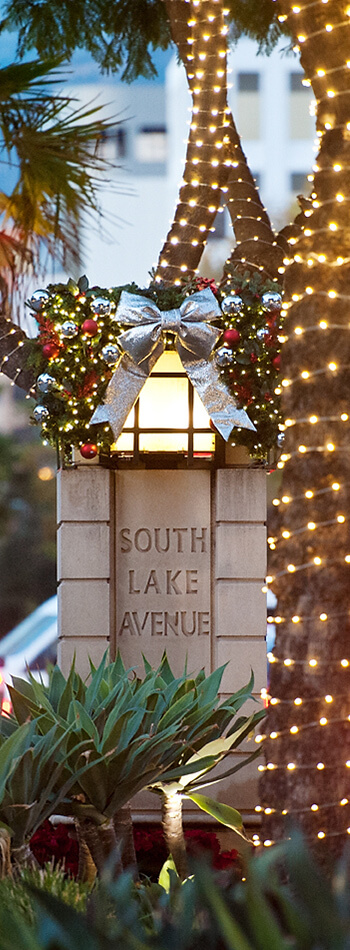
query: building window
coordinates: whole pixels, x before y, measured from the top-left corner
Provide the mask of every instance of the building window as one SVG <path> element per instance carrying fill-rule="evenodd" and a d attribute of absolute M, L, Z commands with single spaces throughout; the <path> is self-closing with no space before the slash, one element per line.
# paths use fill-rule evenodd
<path fill-rule="evenodd" d="M 303 73 L 299 72 L 290 72 L 289 77 L 290 96 L 289 99 L 289 134 L 291 139 L 309 139 L 313 136 L 315 129 L 315 121 L 310 112 L 310 107 L 313 96 L 311 88 L 302 84 Z"/>
<path fill-rule="evenodd" d="M 239 92 L 258 92 L 259 88 L 259 80 L 260 78 L 259 73 L 251 72 L 242 72 L 237 74 L 237 83 Z"/>
<path fill-rule="evenodd" d="M 256 140 L 260 138 L 260 103 L 259 99 L 260 77 L 259 73 L 255 72 L 241 72 L 237 74 L 237 105 L 236 109 L 237 113 L 237 128 L 240 135 L 243 140 Z"/>
<path fill-rule="evenodd" d="M 127 151 L 127 136 L 126 129 L 120 125 L 113 129 L 106 130 L 102 133 L 101 142 L 101 151 L 103 159 L 110 161 L 125 158 Z"/>
<path fill-rule="evenodd" d="M 290 75 L 290 91 L 299 93 L 301 92 L 310 94 L 310 87 L 303 85 L 302 81 L 304 77 L 304 74 L 300 72 L 291 72 Z"/>
<path fill-rule="evenodd" d="M 135 147 L 135 157 L 138 162 L 143 163 L 165 163 L 167 156 L 167 139 L 166 128 L 163 126 L 146 126 L 140 128 L 136 134 Z"/>
<path fill-rule="evenodd" d="M 304 194 L 305 191 L 310 191 L 309 182 L 308 183 L 307 173 L 299 172 L 295 172 L 290 174 L 290 191 L 296 194 Z"/>

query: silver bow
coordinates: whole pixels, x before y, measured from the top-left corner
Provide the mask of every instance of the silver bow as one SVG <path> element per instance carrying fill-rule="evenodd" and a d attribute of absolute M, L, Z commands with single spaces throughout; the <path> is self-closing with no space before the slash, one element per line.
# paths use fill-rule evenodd
<path fill-rule="evenodd" d="M 210 356 L 221 331 L 209 323 L 221 317 L 221 311 L 213 292 L 208 288 L 186 298 L 179 308 L 161 312 L 151 299 L 123 291 L 114 319 L 123 324 L 130 324 L 132 328 L 120 334 L 118 341 L 124 351 L 107 388 L 105 402 L 96 409 L 91 420 L 93 424 L 109 422 L 116 440 L 119 436 L 129 413 L 134 405 L 145 382 L 164 350 L 163 333 L 171 330 L 175 335 L 175 346 L 187 375 L 197 392 L 217 430 L 227 441 L 234 425 L 254 430 L 256 429 L 244 410 L 237 409 L 235 401 L 218 375 L 217 368 Z"/>

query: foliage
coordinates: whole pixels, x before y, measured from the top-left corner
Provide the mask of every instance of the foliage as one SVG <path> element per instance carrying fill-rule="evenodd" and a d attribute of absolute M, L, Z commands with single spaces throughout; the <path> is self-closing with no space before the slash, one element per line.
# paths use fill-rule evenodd
<path fill-rule="evenodd" d="M 111 822 L 115 815 L 139 790 L 149 787 L 164 794 L 181 791 L 215 817 L 232 827 L 244 838 L 241 815 L 229 806 L 221 806 L 195 793 L 204 783 L 203 776 L 248 735 L 264 714 L 262 708 L 248 717 L 236 716 L 246 699 L 252 699 L 253 676 L 247 685 L 220 703 L 218 693 L 224 666 L 207 677 L 202 671 L 194 678 L 185 672 L 179 677 L 174 677 L 165 654 L 157 671 L 145 661 L 145 678 L 131 678 L 119 655 L 114 663 L 108 664 L 105 657 L 97 669 L 91 664 L 91 679 L 88 686 L 75 671 L 73 663 L 67 681 L 57 666 L 53 669 L 47 686 L 31 677 L 29 682 L 14 677 L 10 690 L 14 715 L 1 718 L 2 742 L 0 756 L 7 764 L 3 771 L 3 785 L 0 789 L 0 818 L 11 830 L 17 847 L 29 840 L 44 818 L 56 813 L 76 816 L 96 865 L 101 867 L 102 857 L 96 858 L 97 838 L 105 856 L 117 846 Z M 231 775 L 257 755 L 258 750 L 242 759 L 221 776 Z"/>
<path fill-rule="evenodd" d="M 66 285 L 49 285 L 40 310 L 36 309 L 35 315 L 39 328 L 38 336 L 31 344 L 30 360 L 37 378 L 46 373 L 51 377 L 50 391 L 45 394 L 39 393 L 39 403 L 49 415 L 42 420 L 42 435 L 45 440 L 57 445 L 68 455 L 72 444 L 90 443 L 107 452 L 114 439 L 112 431 L 108 425 L 90 425 L 91 416 L 103 398 L 121 351 L 117 349 L 119 336 L 124 328 L 117 318 L 116 310 L 123 290 L 148 297 L 155 301 L 160 310 L 178 307 L 188 295 L 208 283 L 222 302 L 227 291 L 234 292 L 228 284 L 219 294 L 213 282 L 196 279 L 179 287 L 163 287 L 153 283 L 145 290 L 133 284 L 107 290 L 97 287 L 89 288 L 87 277 L 82 277 L 76 284 L 71 278 Z M 242 296 L 242 309 L 238 315 L 228 317 L 223 313 L 220 323 L 223 332 L 229 328 L 236 327 L 240 342 L 227 352 L 232 354 L 231 363 L 219 371 L 229 390 L 234 396 L 238 406 L 245 408 L 256 426 L 256 432 L 236 428 L 232 437 L 235 443 L 245 444 L 258 458 L 264 458 L 272 447 L 276 447 L 280 420 L 279 396 L 275 392 L 279 371 L 279 312 L 267 313 L 262 302 L 263 292 L 278 290 L 275 283 L 262 284 L 258 277 L 250 279 L 246 276 L 237 282 L 236 289 Z M 104 349 L 109 344 L 116 348 L 113 368 L 106 361 Z M 64 336 L 67 320 L 71 325 L 72 335 L 68 338 Z M 96 313 L 95 308 L 101 299 L 106 313 Z M 168 332 L 166 346 L 173 347 L 173 335 Z M 84 326 L 88 319 L 93 326 L 85 333 Z M 222 347 L 223 337 L 218 340 L 217 351 Z"/>
<path fill-rule="evenodd" d="M 66 867 L 52 860 L 47 862 L 41 867 L 19 867 L 15 878 L 8 876 L 0 881 L 0 904 L 5 901 L 11 912 L 16 909 L 20 910 L 29 923 L 33 924 L 35 920 L 34 901 L 30 888 L 36 888 L 52 894 L 61 901 L 79 911 L 85 911 L 90 887 L 82 882 L 77 882 L 74 878 L 67 876 Z"/>
<path fill-rule="evenodd" d="M 77 767 L 70 767 L 71 755 L 75 761 L 84 752 L 84 744 L 73 737 L 69 743 L 69 738 L 73 731 L 70 727 L 66 728 L 40 717 L 26 722 L 11 731 L 10 735 L 1 737 L 0 752 L 0 825 L 10 832 L 12 845 L 14 852 L 26 845 L 29 840 L 45 819 L 58 810 L 60 802 L 66 797 L 79 780 L 82 771 L 89 771 L 90 763 L 82 756 Z"/>
<path fill-rule="evenodd" d="M 0 285 L 6 296 L 12 280 L 16 284 L 19 273 L 38 272 L 43 264 L 43 252 L 64 264 L 80 259 L 81 232 L 87 214 L 99 212 L 98 195 L 101 184 L 97 177 L 108 165 L 98 154 L 97 145 L 106 130 L 116 123 L 100 118 L 101 107 L 77 107 L 68 95 L 58 93 L 54 87 L 66 78 L 60 67 L 62 62 L 62 50 L 57 55 L 43 61 L 38 60 L 22 63 L 14 63 L 0 69 L 0 123 L 2 160 L 10 166 L 16 182 L 11 193 L 0 192 Z"/>
<path fill-rule="evenodd" d="M 279 306 L 267 313 L 262 303 L 263 294 L 270 292 L 281 293 L 281 289 L 276 282 L 268 281 L 256 273 L 251 276 L 249 272 L 242 274 L 237 272 L 233 279 L 224 278 L 220 294 L 228 293 L 240 296 L 243 302 L 242 310 L 234 319 L 225 318 L 225 327 L 234 327 L 240 335 L 239 342 L 234 347 L 234 361 L 222 370 L 223 378 L 237 400 L 238 405 L 244 408 L 256 426 L 256 433 L 246 429 L 233 430 L 232 438 L 236 444 L 246 445 L 253 456 L 263 457 L 271 450 L 277 451 L 278 437 L 282 418 L 279 382 L 280 370 L 281 331 L 283 324 Z"/>
<path fill-rule="evenodd" d="M 84 48 L 89 52 L 104 70 L 118 70 L 123 67 L 122 78 L 129 82 L 140 76 L 151 77 L 156 71 L 151 56 L 151 47 L 165 49 L 171 44 L 171 38 L 165 3 L 161 0 L 103 0 L 75 0 L 74 5 L 68 0 L 53 0 L 27 5 L 24 0 L 8 0 L 3 5 L 4 9 L 3 28 L 19 30 L 18 48 L 21 55 L 30 48 L 35 48 L 41 56 L 62 52 L 69 59 L 75 49 Z M 232 26 L 234 39 L 241 33 L 247 33 L 258 39 L 261 48 L 270 50 L 283 31 L 277 17 L 276 4 L 271 0 L 228 0 L 227 7 L 228 19 Z"/>
<path fill-rule="evenodd" d="M 90 896 L 86 912 L 78 911 L 44 889 L 30 887 L 31 900 L 38 909 L 34 923 L 25 918 L 20 894 L 18 907 L 6 903 L 6 891 L 0 887 L 0 950 L 8 950 L 15 945 L 17 950 L 79 950 L 83 946 L 90 950 L 116 950 L 121 946 L 127 950 L 169 950 L 180 947 L 184 950 L 198 950 L 203 946 L 218 950 L 312 950 L 348 950 L 350 937 L 349 854 L 335 866 L 329 880 L 321 874 L 302 839 L 297 835 L 282 845 L 265 850 L 250 861 L 246 873 L 246 879 L 236 884 L 201 863 L 197 865 L 194 876 L 181 885 L 173 869 L 161 878 L 166 886 L 159 884 L 135 886 L 128 873 L 113 881 L 110 869 L 106 869 L 103 879 Z"/>
<path fill-rule="evenodd" d="M 287 22 L 280 22 L 278 15 L 280 9 L 274 0 L 228 0 L 227 6 L 229 18 L 231 22 L 230 40 L 236 41 L 241 35 L 246 35 L 258 42 L 258 51 L 269 54 L 277 43 L 282 35 L 290 36 Z"/>

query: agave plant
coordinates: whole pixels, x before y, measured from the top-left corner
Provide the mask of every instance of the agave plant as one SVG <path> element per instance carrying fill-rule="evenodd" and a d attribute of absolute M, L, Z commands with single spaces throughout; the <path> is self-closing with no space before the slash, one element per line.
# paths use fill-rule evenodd
<path fill-rule="evenodd" d="M 76 673 L 73 665 L 67 681 L 56 667 L 53 671 L 48 688 L 31 677 L 29 684 L 14 677 L 14 686 L 10 688 L 15 717 L 3 725 L 8 733 L 29 718 L 35 718 L 36 727 L 45 733 L 55 726 L 67 733 L 67 753 L 65 765 L 72 775 L 70 800 L 61 801 L 60 810 L 79 819 L 80 830 L 93 856 L 96 866 L 101 869 L 109 852 L 116 847 L 114 817 L 138 791 L 161 778 L 167 783 L 179 777 L 178 760 L 182 758 L 181 773 L 198 771 L 197 763 L 186 764 L 203 741 L 196 728 L 191 728 L 191 746 L 185 745 L 189 727 L 185 713 L 190 710 L 194 698 L 193 683 L 185 674 L 176 679 L 172 675 L 169 682 L 162 678 L 162 669 L 168 667 L 165 660 L 157 672 L 149 668 L 144 679 L 130 678 L 119 657 L 114 664 L 107 665 L 105 657 L 97 670 L 93 667 L 91 681 L 88 687 Z M 204 766 L 212 763 L 212 756 L 204 758 Z"/>
<path fill-rule="evenodd" d="M 233 720 L 245 700 L 251 697 L 253 680 L 223 703 L 218 704 L 218 692 L 224 667 L 207 677 L 202 671 L 194 679 L 185 672 L 179 677 L 174 677 L 165 654 L 157 671 L 145 662 L 145 678 L 131 677 L 118 656 L 114 663 L 108 664 L 105 656 L 98 668 L 91 666 L 91 682 L 86 685 L 72 667 L 67 681 L 57 667 L 53 670 L 48 687 L 31 677 L 29 684 L 14 677 L 14 686 L 10 689 L 15 718 L 6 725 L 8 731 L 33 716 L 45 731 L 55 724 L 69 731 L 67 741 L 68 767 L 79 776 L 71 791 L 69 801 L 61 802 L 60 810 L 79 819 L 79 831 L 90 849 L 97 867 L 101 869 L 109 852 L 116 847 L 116 834 L 122 809 L 138 791 L 147 787 L 163 795 L 164 828 L 169 849 L 173 854 L 180 874 L 184 876 L 186 872 L 181 810 L 182 796 L 192 797 L 198 805 L 236 829 L 244 837 L 241 818 L 238 812 L 197 795 L 197 789 L 203 784 L 202 776 L 241 742 L 263 715 L 263 711 Z M 257 754 L 250 756 L 224 774 L 231 774 Z"/>
<path fill-rule="evenodd" d="M 150 790 L 161 794 L 163 826 L 166 842 L 180 876 L 185 877 L 187 873 L 186 848 L 182 820 L 182 801 L 189 798 L 201 809 L 239 834 L 238 850 L 246 851 L 247 839 L 244 833 L 241 815 L 236 809 L 199 794 L 198 790 L 232 775 L 253 760 L 260 751 L 256 750 L 219 775 L 208 780 L 203 777 L 211 771 L 248 736 L 252 735 L 256 725 L 264 715 L 264 710 L 260 709 L 249 716 L 236 717 L 238 712 L 246 700 L 251 699 L 254 680 L 253 674 L 247 684 L 220 704 L 218 696 L 222 677 L 225 667 L 223 666 L 206 678 L 202 670 L 194 679 L 190 706 L 185 713 L 188 729 L 185 748 L 181 749 L 177 763 L 178 777 L 170 782 L 163 776 L 160 781 L 149 784 Z M 174 677 L 166 660 L 166 674 L 169 681 Z M 197 750 L 188 758 L 188 752 L 191 748 Z M 182 765 L 187 766 L 181 772 Z"/>
<path fill-rule="evenodd" d="M 30 839 L 43 821 L 59 809 L 60 802 L 66 797 L 79 778 L 81 770 L 89 770 L 89 763 L 83 761 L 80 769 L 75 774 L 69 766 L 70 756 L 74 751 L 74 759 L 83 751 L 84 743 L 78 742 L 78 749 L 75 749 L 76 739 L 72 741 L 72 731 L 69 727 L 64 729 L 58 724 L 44 723 L 43 716 L 21 724 L 6 738 L 2 735 L 0 745 L 0 827 L 5 833 L 2 840 L 6 842 L 6 832 L 11 839 L 11 853 L 12 863 L 18 864 L 32 860 L 29 844 Z M 1 851 L 1 875 L 11 867 L 8 859 L 4 860 L 4 847 Z"/>

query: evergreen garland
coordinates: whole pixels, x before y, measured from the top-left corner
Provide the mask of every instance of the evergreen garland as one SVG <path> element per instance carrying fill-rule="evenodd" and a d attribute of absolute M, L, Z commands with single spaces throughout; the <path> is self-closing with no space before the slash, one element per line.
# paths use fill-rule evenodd
<path fill-rule="evenodd" d="M 240 408 L 244 408 L 256 426 L 256 432 L 243 429 L 233 429 L 231 443 L 247 446 L 254 458 L 266 459 L 272 449 L 276 448 L 281 420 L 279 398 L 275 391 L 279 375 L 280 323 L 280 305 L 266 310 L 263 294 L 271 294 L 279 303 L 276 282 L 263 283 L 260 275 L 238 275 L 233 288 L 231 280 L 219 291 L 213 281 L 202 278 L 186 281 L 180 286 L 164 287 L 157 282 L 144 289 L 133 283 L 110 289 L 90 287 L 85 276 L 77 282 L 70 279 L 67 284 L 50 284 L 46 291 L 36 291 L 28 303 L 38 324 L 38 335 L 30 344 L 29 365 L 35 370 L 38 404 L 34 409 L 32 421 L 41 424 L 43 439 L 61 450 L 65 456 L 69 456 L 72 445 L 85 446 L 90 444 L 107 453 L 115 439 L 109 425 L 91 425 L 90 421 L 94 411 L 101 404 L 121 352 L 118 346 L 118 337 L 125 327 L 116 320 L 116 310 L 123 290 L 153 299 L 160 310 L 178 308 L 187 296 L 209 285 L 223 307 L 222 318 L 216 323 L 223 331 L 213 355 L 218 371 Z M 238 306 L 238 313 L 226 312 L 233 295 Z M 165 345 L 172 349 L 173 335 L 169 334 Z"/>

